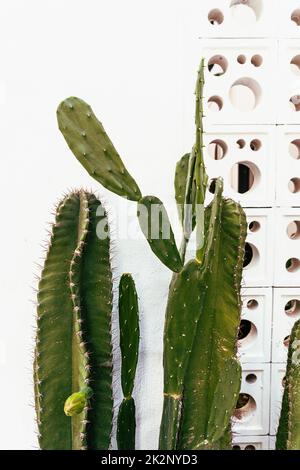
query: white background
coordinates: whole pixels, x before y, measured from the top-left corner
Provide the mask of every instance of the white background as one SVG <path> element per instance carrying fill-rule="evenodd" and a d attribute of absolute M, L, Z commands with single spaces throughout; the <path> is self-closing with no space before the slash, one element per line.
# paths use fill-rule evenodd
<path fill-rule="evenodd" d="M 41 263 L 43 255 L 42 241 L 47 240 L 46 230 L 54 204 L 68 189 L 82 186 L 100 191 L 112 207 L 120 203 L 120 199 L 109 195 L 92 180 L 72 155 L 57 128 L 55 111 L 59 101 L 71 95 L 79 96 L 89 102 L 102 121 L 129 170 L 139 183 L 143 194 L 154 194 L 165 200 L 173 196 L 173 175 L 176 162 L 182 154 L 190 150 L 193 142 L 193 116 L 189 117 L 190 123 L 184 130 L 183 121 L 184 97 L 182 83 L 191 83 L 190 97 L 193 101 L 193 84 L 200 55 L 191 53 L 198 39 L 193 30 L 199 5 L 198 1 L 160 0 L 43 0 L 1 0 L 0 5 L 0 50 L 1 196 L 0 363 L 0 448 L 5 449 L 37 449 L 33 404 L 32 375 L 32 358 L 35 316 L 35 274 L 40 272 L 34 263 Z M 145 241 L 133 243 L 117 242 L 115 262 L 119 271 L 131 271 L 136 280 L 140 296 L 142 346 L 137 394 L 138 420 L 138 448 L 155 448 L 157 444 L 162 398 L 162 334 L 166 299 L 170 272 L 155 259 Z"/>

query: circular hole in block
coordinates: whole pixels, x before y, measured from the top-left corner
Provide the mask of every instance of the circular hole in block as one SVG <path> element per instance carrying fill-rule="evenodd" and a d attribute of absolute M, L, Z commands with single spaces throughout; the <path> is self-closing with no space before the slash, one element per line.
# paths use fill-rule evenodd
<path fill-rule="evenodd" d="M 247 348 L 248 346 L 252 344 L 255 340 L 257 336 L 257 329 L 255 325 L 250 321 L 245 319 L 242 319 L 240 325 L 238 335 L 238 341 L 239 347 Z"/>
<path fill-rule="evenodd" d="M 247 242 L 245 245 L 245 252 L 244 261 L 243 265 L 244 269 L 248 269 L 251 267 L 252 267 L 258 263 L 259 259 L 259 252 L 257 248 L 254 245 Z"/>
<path fill-rule="evenodd" d="M 241 194 L 244 194 L 253 189 L 257 186 L 260 180 L 260 172 L 258 168 L 254 163 L 245 161 L 243 162 L 239 162 L 234 164 L 231 170 L 230 180 L 232 189 Z"/>
<path fill-rule="evenodd" d="M 216 193 L 215 192 L 217 178 L 212 178 L 209 183 L 208 188 L 209 192 L 212 194 Z"/>
<path fill-rule="evenodd" d="M 251 61 L 252 65 L 254 65 L 256 67 L 260 67 L 263 63 L 263 57 L 261 55 L 257 54 L 252 56 Z"/>
<path fill-rule="evenodd" d="M 298 76 L 300 75 L 300 55 L 297 55 L 293 57 L 290 63 L 290 66 L 293 73 Z"/>
<path fill-rule="evenodd" d="M 217 26 L 223 23 L 224 19 L 224 16 L 221 10 L 217 9 L 214 9 L 210 11 L 208 15 L 208 19 L 211 24 L 215 26 L 215 25 Z"/>
<path fill-rule="evenodd" d="M 257 221 L 253 221 L 249 223 L 249 228 L 250 232 L 254 233 L 259 231 L 261 227 L 260 223 Z"/>
<path fill-rule="evenodd" d="M 233 18 L 238 23 L 242 26 L 250 26 L 256 23 L 260 17 L 262 12 L 263 6 L 262 0 L 232 0 L 230 6 Z"/>
<path fill-rule="evenodd" d="M 291 142 L 290 141 L 289 148 L 289 153 L 292 158 L 296 159 L 300 159 L 300 139 L 296 139 Z"/>
<path fill-rule="evenodd" d="M 293 95 L 290 99 L 290 105 L 293 110 L 297 112 L 300 111 L 300 95 Z"/>
<path fill-rule="evenodd" d="M 300 237 L 300 221 L 294 221 L 290 223 L 289 224 L 287 228 L 287 234 L 290 239 L 295 240 L 299 239 Z"/>
<path fill-rule="evenodd" d="M 258 151 L 262 146 L 262 142 L 258 139 L 253 139 L 250 143 L 250 147 L 252 151 Z"/>
<path fill-rule="evenodd" d="M 208 109 L 214 112 L 219 112 L 223 107 L 223 102 L 222 98 L 216 95 L 211 97 L 208 100 Z"/>
<path fill-rule="evenodd" d="M 247 59 L 245 55 L 242 54 L 237 57 L 237 62 L 242 65 L 245 64 Z"/>
<path fill-rule="evenodd" d="M 220 55 L 216 55 L 212 57 L 211 57 L 208 62 L 208 68 L 209 72 L 213 74 L 215 76 L 221 76 L 225 74 L 227 70 L 228 66 L 228 62 L 226 58 L 224 56 Z"/>
<path fill-rule="evenodd" d="M 243 393 L 242 392 L 239 396 L 238 400 L 234 414 L 234 417 L 238 420 L 246 420 L 250 418 L 251 418 L 257 407 L 256 403 L 254 399 L 251 395 Z"/>
<path fill-rule="evenodd" d="M 286 376 L 284 376 L 282 380 L 282 387 L 285 388 L 286 384 Z"/>
<path fill-rule="evenodd" d="M 292 12 L 291 16 L 291 20 L 298 26 L 300 26 L 300 9 L 296 9 Z"/>
<path fill-rule="evenodd" d="M 300 190 L 300 178 L 295 177 L 290 180 L 288 186 L 290 192 L 294 194 L 298 193 Z"/>
<path fill-rule="evenodd" d="M 257 81 L 251 78 L 247 77 L 243 77 L 234 82 L 231 87 L 229 93 L 229 97 L 232 104 L 236 109 L 242 112 L 248 112 L 253 110 L 256 108 L 260 101 L 262 93 L 261 87 Z"/>
<path fill-rule="evenodd" d="M 246 141 L 243 139 L 238 139 L 236 143 L 239 149 L 243 149 L 246 145 Z"/>
<path fill-rule="evenodd" d="M 254 445 L 247 445 L 244 449 L 244 450 L 248 450 L 255 451 L 256 449 Z"/>
<path fill-rule="evenodd" d="M 219 139 L 214 139 L 216 140 L 211 141 L 208 146 L 208 152 L 211 158 L 215 160 L 220 160 L 224 158 L 226 154 L 228 149 L 227 145 L 224 141 Z"/>
<path fill-rule="evenodd" d="M 297 258 L 290 258 L 286 263 L 286 270 L 291 273 L 294 273 L 299 271 L 300 267 L 300 260 Z"/>
<path fill-rule="evenodd" d="M 285 314 L 291 317 L 296 317 L 300 315 L 300 301 L 296 299 L 293 299 L 286 303 L 285 308 Z"/>
<path fill-rule="evenodd" d="M 241 447 L 238 445 L 234 445 L 232 448 L 232 450 L 241 450 Z"/>
<path fill-rule="evenodd" d="M 288 336 L 286 336 L 283 341 L 284 346 L 287 348 L 289 347 L 290 339 L 290 335 Z"/>
<path fill-rule="evenodd" d="M 257 380 L 257 378 L 256 374 L 250 373 L 252 374 L 248 374 L 246 377 L 246 382 L 250 384 L 254 384 Z"/>
<path fill-rule="evenodd" d="M 251 310 L 256 310 L 254 309 L 258 308 L 258 304 L 259 305 L 257 300 L 253 299 L 250 299 L 247 303 L 247 308 Z"/>

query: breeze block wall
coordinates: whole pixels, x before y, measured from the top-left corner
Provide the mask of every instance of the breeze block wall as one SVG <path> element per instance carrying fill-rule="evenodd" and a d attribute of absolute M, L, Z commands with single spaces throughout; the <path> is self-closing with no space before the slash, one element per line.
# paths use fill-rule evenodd
<path fill-rule="evenodd" d="M 277 0 L 212 0 L 201 3 L 194 25 L 193 34 L 197 20 L 198 33 L 197 46 L 190 47 L 206 58 L 206 79 L 204 103 L 205 111 L 205 158 L 208 174 L 212 179 L 220 175 L 224 178 L 225 194 L 239 201 L 245 209 L 248 219 L 248 233 L 243 282 L 243 307 L 239 343 L 239 354 L 243 367 L 243 376 L 240 403 L 234 418 L 234 450 L 273 449 L 280 411 L 289 335 L 294 322 L 300 318 L 300 0 L 281 1 Z"/>

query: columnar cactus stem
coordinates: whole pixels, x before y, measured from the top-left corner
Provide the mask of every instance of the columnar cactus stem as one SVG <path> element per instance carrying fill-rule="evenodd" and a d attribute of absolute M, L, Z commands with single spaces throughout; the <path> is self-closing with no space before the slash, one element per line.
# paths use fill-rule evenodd
<path fill-rule="evenodd" d="M 282 407 L 276 442 L 276 449 L 281 450 L 300 450 L 300 320 L 298 320 L 294 326 L 291 334 L 289 347 L 288 358 Z"/>
<path fill-rule="evenodd" d="M 39 441 L 42 449 L 64 450 L 79 449 L 108 449 L 110 442 L 112 415 L 112 361 L 111 338 L 112 284 L 110 264 L 109 238 L 99 240 L 96 231 L 98 221 L 107 225 L 106 212 L 98 216 L 101 203 L 91 194 L 81 191 L 72 193 L 59 204 L 49 248 L 39 285 L 38 304 L 37 335 L 34 366 L 35 399 L 39 433 Z"/>
<path fill-rule="evenodd" d="M 138 359 L 139 343 L 139 323 L 138 300 L 134 282 L 131 274 L 123 274 L 120 281 L 119 292 L 119 315 L 120 337 L 120 345 L 122 362 L 121 371 L 121 377 L 122 389 L 124 397 L 119 410 L 117 434 L 118 450 L 135 450 L 135 431 L 136 427 L 135 416 L 135 403 L 132 396 Z"/>

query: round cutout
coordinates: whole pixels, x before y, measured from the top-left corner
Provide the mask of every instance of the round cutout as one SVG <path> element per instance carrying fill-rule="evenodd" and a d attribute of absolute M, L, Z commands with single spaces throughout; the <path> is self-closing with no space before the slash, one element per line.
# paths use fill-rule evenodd
<path fill-rule="evenodd" d="M 210 181 L 209 185 L 209 189 L 208 187 L 210 193 L 213 194 L 215 193 L 216 183 L 217 179 L 216 178 L 212 178 Z"/>
<path fill-rule="evenodd" d="M 251 78 L 247 77 L 243 77 L 234 82 L 231 87 L 229 93 L 229 97 L 232 104 L 235 108 L 241 112 L 248 112 L 253 110 L 256 108 L 260 101 L 262 93 L 261 87 L 257 81 Z"/>
<path fill-rule="evenodd" d="M 208 19 L 211 24 L 215 26 L 217 26 L 223 23 L 224 19 L 224 16 L 221 10 L 217 9 L 214 9 L 210 11 L 208 15 Z"/>
<path fill-rule="evenodd" d="M 291 20 L 298 26 L 300 26 L 300 9 L 297 9 L 293 11 L 291 15 Z"/>
<path fill-rule="evenodd" d="M 215 160 L 220 160 L 224 158 L 226 154 L 228 149 L 227 145 L 223 140 L 219 139 L 214 139 L 216 140 L 211 141 L 208 146 L 208 152 L 211 158 Z"/>
<path fill-rule="evenodd" d="M 237 23 L 242 26 L 249 26 L 254 25 L 258 21 L 260 17 L 262 12 L 263 6 L 262 0 L 232 0 L 230 6 L 233 17 Z"/>
<path fill-rule="evenodd" d="M 232 450 L 241 450 L 241 447 L 238 445 L 234 445 L 232 448 Z"/>
<path fill-rule="evenodd" d="M 289 148 L 289 153 L 292 158 L 296 159 L 300 159 L 300 139 L 296 139 L 291 142 L 290 141 Z"/>
<path fill-rule="evenodd" d="M 208 100 L 208 107 L 210 111 L 215 112 L 219 112 L 223 107 L 223 102 L 222 98 L 216 95 L 211 97 Z"/>
<path fill-rule="evenodd" d="M 253 56 L 252 55 L 251 61 L 252 65 L 254 65 L 256 67 L 260 67 L 263 63 L 263 57 L 261 55 L 257 54 Z"/>
<path fill-rule="evenodd" d="M 287 233 L 288 237 L 292 240 L 296 240 L 300 238 L 300 221 L 294 221 L 290 223 L 287 228 Z"/>
<path fill-rule="evenodd" d="M 239 139 L 236 143 L 239 149 L 243 149 L 246 145 L 246 143 L 244 139 Z"/>
<path fill-rule="evenodd" d="M 295 299 L 291 299 L 285 306 L 285 314 L 291 317 L 296 317 L 300 315 L 300 300 Z"/>
<path fill-rule="evenodd" d="M 256 383 L 257 379 L 257 376 L 255 374 L 251 373 L 252 374 L 248 374 L 246 377 L 246 382 L 250 384 L 252 384 Z"/>
<path fill-rule="evenodd" d="M 257 300 L 253 299 L 252 299 L 248 301 L 247 304 L 247 308 L 251 310 L 253 310 L 257 308 L 258 306 L 259 305 Z"/>
<path fill-rule="evenodd" d="M 298 193 L 300 190 L 300 178 L 299 178 L 295 177 L 297 178 L 292 178 L 289 182 L 288 187 L 290 192 L 294 194 Z"/>
<path fill-rule="evenodd" d="M 286 270 L 290 273 L 294 273 L 299 271 L 300 267 L 300 260 L 297 258 L 290 258 L 286 263 Z"/>
<path fill-rule="evenodd" d="M 245 245 L 245 252 L 244 261 L 243 265 L 244 269 L 249 269 L 249 268 L 254 266 L 258 261 L 259 259 L 259 254 L 258 250 L 254 245 L 247 242 Z"/>
<path fill-rule="evenodd" d="M 293 57 L 290 63 L 290 66 L 291 70 L 296 76 L 300 76 L 300 55 L 297 55 Z"/>
<path fill-rule="evenodd" d="M 242 65 L 243 65 L 247 62 L 245 61 L 247 60 L 245 55 L 242 54 L 237 57 L 237 62 Z"/>
<path fill-rule="evenodd" d="M 248 450 L 255 451 L 256 449 L 254 445 L 247 445 L 244 449 L 244 450 Z"/>
<path fill-rule="evenodd" d="M 245 319 L 242 319 L 240 325 L 238 335 L 238 340 L 239 346 L 244 348 L 249 346 L 256 339 L 257 335 L 257 329 L 255 325 L 250 321 Z"/>
<path fill-rule="evenodd" d="M 228 66 L 228 62 L 226 58 L 224 56 L 220 55 L 216 55 L 212 57 L 211 57 L 208 62 L 208 68 L 209 72 L 213 74 L 215 76 L 221 76 L 225 74 L 227 70 Z"/>
<path fill-rule="evenodd" d="M 245 393 L 241 393 L 239 396 L 238 400 L 234 414 L 234 417 L 238 420 L 247 420 L 255 411 L 257 407 L 256 403 L 254 399 L 251 395 Z"/>
<path fill-rule="evenodd" d="M 234 164 L 231 170 L 230 180 L 232 189 L 241 194 L 244 194 L 253 189 L 259 184 L 260 178 L 260 172 L 257 166 L 251 162 L 243 161 Z"/>
<path fill-rule="evenodd" d="M 290 99 L 290 104 L 292 109 L 297 112 L 300 111 L 300 95 L 293 95 Z"/>
<path fill-rule="evenodd" d="M 249 223 L 249 228 L 250 232 L 255 233 L 259 231 L 261 227 L 259 222 L 257 221 L 253 221 Z"/>
<path fill-rule="evenodd" d="M 290 343 L 290 334 L 288 337 L 287 335 L 284 339 L 283 343 L 286 348 L 288 348 Z"/>
<path fill-rule="evenodd" d="M 253 139 L 250 143 L 250 147 L 252 151 L 256 151 L 260 150 L 262 146 L 262 142 L 258 139 Z"/>

